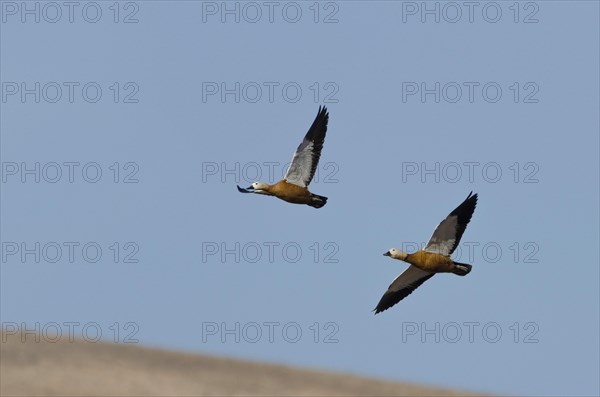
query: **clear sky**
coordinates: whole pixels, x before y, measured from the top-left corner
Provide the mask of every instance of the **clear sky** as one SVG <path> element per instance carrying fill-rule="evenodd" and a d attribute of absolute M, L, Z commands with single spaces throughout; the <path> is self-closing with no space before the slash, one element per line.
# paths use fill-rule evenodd
<path fill-rule="evenodd" d="M 56 330 L 92 341 L 99 331 L 103 339 L 311 367 L 474 390 L 523 395 L 599 395 L 599 7 L 596 1 L 481 2 L 467 3 L 365 1 L 241 3 L 233 2 L 168 1 L 46 3 L 1 1 L 1 63 L 1 320 L 5 329 L 40 329 L 49 339 Z M 381 255 L 393 246 L 410 251 L 427 241 L 435 226 L 472 191 L 479 193 L 479 204 L 455 257 L 474 266 L 469 276 L 437 275 L 389 311 L 374 316 L 372 310 L 389 284 L 406 266 Z M 312 191 L 330 198 L 326 206 L 318 210 L 265 197 L 238 194 L 236 184 L 247 186 L 256 179 L 271 183 L 279 179 L 322 104 L 330 110 L 329 130 Z"/>

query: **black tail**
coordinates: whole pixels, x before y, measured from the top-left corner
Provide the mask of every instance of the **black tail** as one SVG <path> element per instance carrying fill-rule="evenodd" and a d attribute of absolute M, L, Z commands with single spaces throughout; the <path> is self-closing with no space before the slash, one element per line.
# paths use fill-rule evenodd
<path fill-rule="evenodd" d="M 455 268 L 451 271 L 455 274 L 460 276 L 464 276 L 466 275 L 471 271 L 472 267 L 471 265 L 462 263 L 454 262 Z"/>
<path fill-rule="evenodd" d="M 326 203 L 328 198 L 323 196 L 315 195 L 317 194 L 312 194 L 311 198 L 311 202 L 308 205 L 315 208 L 319 208 L 323 207 Z"/>

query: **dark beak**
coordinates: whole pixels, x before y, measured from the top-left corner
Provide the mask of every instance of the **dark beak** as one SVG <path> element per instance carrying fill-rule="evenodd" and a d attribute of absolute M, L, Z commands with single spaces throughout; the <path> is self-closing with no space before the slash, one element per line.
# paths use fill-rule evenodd
<path fill-rule="evenodd" d="M 388 251 L 384 253 L 383 256 L 391 256 L 390 252 Z"/>
<path fill-rule="evenodd" d="M 238 184 L 237 188 L 240 193 L 252 193 L 254 192 L 254 188 L 251 186 L 246 189 L 240 188 Z"/>

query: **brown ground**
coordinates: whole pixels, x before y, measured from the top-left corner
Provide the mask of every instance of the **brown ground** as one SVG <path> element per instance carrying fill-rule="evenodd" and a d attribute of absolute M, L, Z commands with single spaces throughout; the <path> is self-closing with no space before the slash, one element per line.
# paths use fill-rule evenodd
<path fill-rule="evenodd" d="M 57 343 L 35 342 L 29 334 L 26 343 L 21 342 L 20 335 L 2 336 L 0 347 L 0 396 L 35 396 L 44 395 L 61 396 L 88 395 L 107 396 L 196 396 L 200 395 L 221 396 L 237 395 L 306 396 L 374 395 L 381 396 L 401 395 L 420 396 L 456 396 L 464 393 L 349 375 L 201 355 L 181 353 L 129 345 L 78 341 L 69 343 L 67 338 Z"/>

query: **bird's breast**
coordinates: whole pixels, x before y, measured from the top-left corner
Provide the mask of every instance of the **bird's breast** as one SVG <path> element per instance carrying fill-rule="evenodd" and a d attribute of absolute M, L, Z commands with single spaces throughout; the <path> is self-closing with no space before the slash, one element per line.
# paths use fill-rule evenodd
<path fill-rule="evenodd" d="M 307 188 L 299 186 L 289 183 L 284 180 L 282 180 L 271 186 L 270 191 L 272 193 L 277 197 L 283 200 L 293 203 L 299 203 L 303 204 L 309 202 L 311 195 Z"/>
<path fill-rule="evenodd" d="M 407 256 L 406 261 L 407 262 L 423 270 L 431 272 L 449 272 L 452 270 L 453 264 L 452 260 L 448 257 L 440 254 L 427 252 L 421 250 Z"/>

